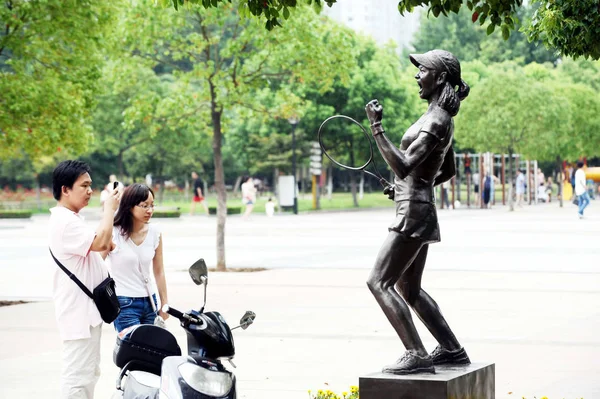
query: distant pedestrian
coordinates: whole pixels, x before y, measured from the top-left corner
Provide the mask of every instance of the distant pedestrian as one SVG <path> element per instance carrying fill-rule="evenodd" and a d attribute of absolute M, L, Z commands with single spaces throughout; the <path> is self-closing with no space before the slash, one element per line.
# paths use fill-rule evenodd
<path fill-rule="evenodd" d="M 269 197 L 267 202 L 265 205 L 265 211 L 268 217 L 272 217 L 274 215 L 275 207 L 275 202 L 271 199 L 273 198 Z"/>
<path fill-rule="evenodd" d="M 575 194 L 577 195 L 578 203 L 578 212 L 579 218 L 583 218 L 585 208 L 589 205 L 590 201 L 589 194 L 587 190 L 586 179 L 585 171 L 583 169 L 583 165 L 584 165 L 582 161 L 578 161 L 576 171 L 574 175 L 575 179 Z"/>
<path fill-rule="evenodd" d="M 464 173 L 467 178 L 470 178 L 467 176 L 470 176 L 472 172 L 471 171 L 471 159 L 469 155 L 470 154 L 465 153 L 464 156 Z"/>
<path fill-rule="evenodd" d="M 209 210 L 205 200 L 204 193 L 203 195 L 204 184 L 202 180 L 194 170 L 191 174 L 193 181 L 193 197 L 192 202 L 190 208 L 190 215 L 194 214 L 197 203 L 201 203 L 207 215 L 209 214 Z"/>
<path fill-rule="evenodd" d="M 117 178 L 115 174 L 111 174 L 109 177 L 109 183 L 103 187 L 105 188 L 100 192 L 100 206 L 102 211 L 104 204 L 104 203 L 108 197 L 112 192 L 114 188 L 114 183 L 117 182 L 118 184 L 117 189 L 121 192 L 123 191 L 124 187 L 122 183 L 117 181 Z"/>
<path fill-rule="evenodd" d="M 243 178 L 244 183 L 241 185 L 242 195 L 242 201 L 246 208 L 243 217 L 245 219 L 249 216 L 253 209 L 254 205 L 256 201 L 256 194 L 257 190 L 254 184 L 252 176 Z"/>
<path fill-rule="evenodd" d="M 544 186 L 545 184 L 545 176 L 541 169 L 539 168 L 538 167 L 537 172 L 538 186 Z"/>
<path fill-rule="evenodd" d="M 51 214 L 49 222 L 49 247 L 54 257 L 74 276 L 92 292 L 108 275 L 101 252 L 112 249 L 114 245 L 111 240 L 114 215 L 119 205 L 120 195 L 119 190 L 112 190 L 105 200 L 102 220 L 95 230 L 86 224 L 79 212 L 87 206 L 92 195 L 90 169 L 84 162 L 70 160 L 62 162 L 54 169 L 52 179 L 54 197 L 58 202 L 57 206 L 50 209 Z M 93 399 L 94 389 L 100 375 L 100 354 L 102 319 L 95 303 L 59 266 L 55 265 L 53 288 L 53 298 L 58 329 L 63 343 L 62 352 L 61 399 Z"/>
<path fill-rule="evenodd" d="M 486 171 L 485 174 L 483 181 L 482 198 L 485 209 L 491 207 L 491 198 L 493 182 L 492 176 L 490 175 L 488 171 Z"/>
<path fill-rule="evenodd" d="M 516 192 L 517 206 L 522 206 L 523 198 L 524 200 L 525 186 L 525 177 L 521 170 L 519 169 L 518 168 L 516 177 L 515 188 Z"/>
<path fill-rule="evenodd" d="M 479 195 L 480 189 L 480 174 L 477 172 L 472 175 L 473 185 L 474 185 L 475 201 L 475 206 L 478 207 L 480 202 L 480 193 Z"/>

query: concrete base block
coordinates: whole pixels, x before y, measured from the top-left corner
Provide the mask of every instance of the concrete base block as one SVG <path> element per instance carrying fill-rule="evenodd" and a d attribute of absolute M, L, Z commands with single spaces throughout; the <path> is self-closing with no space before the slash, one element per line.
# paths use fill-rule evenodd
<path fill-rule="evenodd" d="M 359 391 L 360 399 L 495 399 L 495 365 L 491 363 L 477 363 L 465 366 L 435 366 L 435 374 L 396 375 L 380 373 L 370 374 L 359 378 Z"/>

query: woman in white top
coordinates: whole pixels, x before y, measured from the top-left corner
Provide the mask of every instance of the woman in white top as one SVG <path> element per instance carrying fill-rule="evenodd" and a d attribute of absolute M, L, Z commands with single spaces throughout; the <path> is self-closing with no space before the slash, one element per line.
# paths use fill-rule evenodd
<path fill-rule="evenodd" d="M 247 218 L 251 213 L 253 208 L 256 201 L 256 193 L 257 191 L 255 185 L 254 187 L 253 178 L 250 176 L 243 178 L 244 183 L 241 185 L 242 195 L 242 201 L 245 206 L 246 204 L 246 209 L 244 213 L 243 218 Z"/>
<path fill-rule="evenodd" d="M 157 314 L 158 304 L 153 289 L 155 280 L 161 304 L 168 303 L 166 283 L 163 264 L 162 237 L 158 228 L 153 224 L 149 223 L 154 209 L 154 193 L 147 185 L 135 183 L 125 188 L 120 205 L 114 220 L 113 239 L 115 246 L 114 250 L 108 254 L 107 260 L 110 272 L 116 283 L 116 291 L 122 311 L 114 322 L 115 329 L 119 332 L 128 327 L 139 324 L 152 324 Z M 164 320 L 169 316 L 160 310 L 159 314 Z M 149 294 L 152 293 L 153 305 Z"/>

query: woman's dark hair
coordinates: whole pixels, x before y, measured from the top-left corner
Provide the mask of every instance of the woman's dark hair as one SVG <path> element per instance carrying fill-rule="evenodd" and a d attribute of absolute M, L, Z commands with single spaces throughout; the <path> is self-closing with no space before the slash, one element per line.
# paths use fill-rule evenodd
<path fill-rule="evenodd" d="M 53 172 L 52 178 L 53 192 L 53 197 L 58 201 L 60 200 L 62 192 L 62 186 L 73 189 L 73 185 L 78 178 L 85 173 L 91 173 L 91 168 L 84 162 L 73 160 L 67 160 L 59 163 Z"/>
<path fill-rule="evenodd" d="M 120 205 L 114 220 L 114 226 L 120 227 L 121 231 L 121 235 L 127 238 L 130 236 L 133 231 L 133 221 L 132 208 L 144 201 L 147 200 L 150 194 L 154 195 L 153 191 L 145 184 L 135 183 L 127 187 L 126 187 L 121 198 Z"/>

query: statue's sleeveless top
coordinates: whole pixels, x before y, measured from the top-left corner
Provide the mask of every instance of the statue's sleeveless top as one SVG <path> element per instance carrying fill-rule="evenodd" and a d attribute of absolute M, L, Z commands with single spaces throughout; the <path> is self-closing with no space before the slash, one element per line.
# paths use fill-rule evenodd
<path fill-rule="evenodd" d="M 399 150 L 404 153 L 420 134 L 425 133 L 434 135 L 438 139 L 438 144 L 429 155 L 404 178 L 395 177 L 394 181 L 395 189 L 396 217 L 393 223 L 389 226 L 389 230 L 399 232 L 409 238 L 418 239 L 427 243 L 440 242 L 440 235 L 434 196 L 434 185 L 435 177 L 443 164 L 446 153 L 452 144 L 453 130 L 453 122 L 445 110 L 434 108 L 426 113 L 409 128 L 404 135 Z"/>

